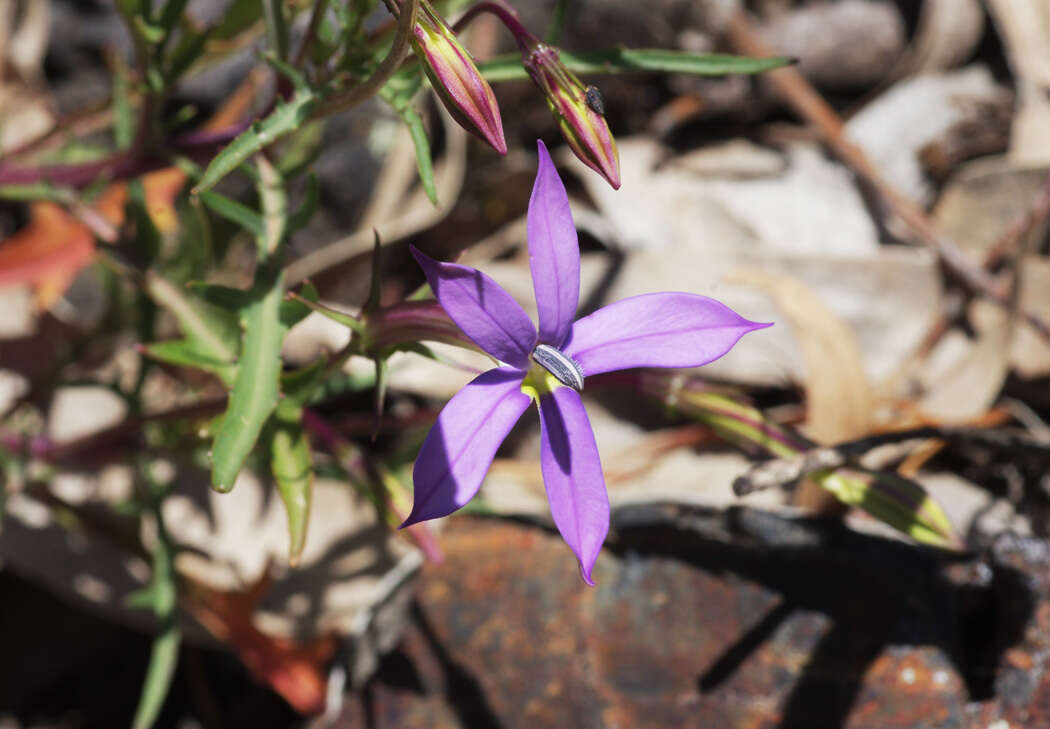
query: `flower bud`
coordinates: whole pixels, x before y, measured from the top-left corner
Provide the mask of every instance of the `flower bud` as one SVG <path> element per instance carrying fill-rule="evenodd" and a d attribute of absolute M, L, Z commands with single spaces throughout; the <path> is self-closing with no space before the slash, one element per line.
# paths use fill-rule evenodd
<path fill-rule="evenodd" d="M 423 65 L 424 70 L 438 96 L 452 117 L 465 129 L 486 141 L 501 154 L 506 154 L 507 149 L 498 105 L 492 89 L 479 72 L 472 57 L 446 23 L 427 1 L 423 0 L 419 5 L 418 20 L 413 30 L 412 46 Z"/>
<path fill-rule="evenodd" d="M 604 117 L 604 103 L 596 87 L 584 85 L 562 62 L 556 49 L 544 43 L 537 41 L 526 45 L 519 40 L 522 50 L 524 67 L 544 94 L 551 110 L 559 124 L 562 134 L 578 158 L 601 175 L 616 189 L 621 186 L 617 148 Z"/>

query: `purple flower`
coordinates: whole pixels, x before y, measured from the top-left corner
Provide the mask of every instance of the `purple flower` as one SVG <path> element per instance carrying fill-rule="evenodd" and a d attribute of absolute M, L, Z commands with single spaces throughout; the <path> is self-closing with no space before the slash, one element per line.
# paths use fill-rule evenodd
<path fill-rule="evenodd" d="M 565 189 L 545 147 L 540 141 L 538 172 L 529 205 L 527 227 L 530 263 L 539 316 L 539 332 L 521 306 L 488 276 L 470 267 L 436 261 L 411 248 L 438 300 L 451 319 L 481 348 L 503 364 L 478 376 L 447 403 L 421 448 L 414 467 L 415 496 L 413 509 L 403 526 L 449 514 L 465 505 L 477 492 L 500 444 L 533 400 L 538 404 L 541 423 L 541 467 L 552 515 L 559 532 L 578 558 L 584 580 L 592 585 L 591 572 L 609 527 L 609 505 L 596 443 L 579 393 L 586 376 L 635 367 L 695 367 L 723 356 L 746 333 L 769 325 L 748 321 L 714 299 L 686 293 L 658 293 L 623 299 L 575 322 L 580 286 L 578 241 Z"/>

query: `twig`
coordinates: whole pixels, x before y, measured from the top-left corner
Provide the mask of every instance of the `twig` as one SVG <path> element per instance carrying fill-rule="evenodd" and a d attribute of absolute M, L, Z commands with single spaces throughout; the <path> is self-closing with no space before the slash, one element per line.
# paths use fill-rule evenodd
<path fill-rule="evenodd" d="M 373 226 L 380 230 L 385 248 L 404 238 L 429 227 L 443 219 L 451 210 L 462 188 L 466 169 L 467 133 L 444 114 L 440 116 L 445 129 L 447 145 L 444 161 L 435 174 L 439 197 L 444 203 L 437 208 L 427 201 L 403 206 L 399 213 L 383 221 L 369 221 L 369 227 L 364 228 L 349 236 L 328 244 L 293 261 L 286 268 L 286 279 L 289 286 L 293 285 L 352 258 L 370 252 L 373 242 Z"/>
<path fill-rule="evenodd" d="M 16 454 L 37 458 L 49 463 L 60 463 L 87 453 L 96 453 L 104 448 L 129 436 L 141 433 L 144 425 L 153 422 L 166 422 L 194 418 L 206 418 L 222 412 L 227 399 L 223 398 L 181 407 L 155 414 L 130 416 L 111 427 L 68 442 L 56 443 L 48 438 L 42 437 L 27 439 L 17 435 L 0 435 L 0 447 Z"/>
<path fill-rule="evenodd" d="M 767 76 L 788 103 L 798 114 L 818 128 L 828 145 L 840 159 L 875 190 L 893 213 L 908 226 L 921 242 L 935 251 L 943 264 L 969 288 L 1006 307 L 1010 307 L 1010 295 L 991 274 L 970 259 L 954 241 L 940 233 L 922 209 L 885 179 L 862 148 L 849 140 L 845 132 L 845 123 L 796 68 L 788 67 L 770 71 Z M 777 54 L 759 34 L 745 11 L 737 11 L 731 15 L 727 25 L 728 38 L 737 50 L 752 56 L 772 56 Z M 1050 325 L 1033 312 L 1023 312 L 1022 316 L 1046 338 L 1050 340 Z"/>
<path fill-rule="evenodd" d="M 1009 255 L 1019 241 L 1050 216 L 1050 173 L 1048 173 L 1040 189 L 1036 194 L 1029 207 L 1006 227 L 985 254 L 981 264 L 987 269 L 993 267 Z"/>
<path fill-rule="evenodd" d="M 984 445 L 1006 450 L 1029 452 L 1050 457 L 1050 441 L 1037 435 L 1020 431 L 993 430 L 967 427 L 947 427 L 925 426 L 918 428 L 878 434 L 834 446 L 813 448 L 793 457 L 772 459 L 757 464 L 746 474 L 735 479 L 732 490 L 739 496 L 792 483 L 807 473 L 819 469 L 839 468 L 880 446 L 901 444 L 906 441 L 935 439 Z M 886 464 L 903 454 L 896 451 L 879 460 Z"/>

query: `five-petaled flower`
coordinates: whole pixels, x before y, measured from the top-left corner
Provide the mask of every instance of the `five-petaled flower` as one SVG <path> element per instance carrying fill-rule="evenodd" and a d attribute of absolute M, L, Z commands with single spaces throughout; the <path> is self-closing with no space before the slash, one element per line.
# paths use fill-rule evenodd
<path fill-rule="evenodd" d="M 578 241 L 565 189 L 544 145 L 540 141 L 538 171 L 528 208 L 527 231 L 530 264 L 538 311 L 539 331 L 519 304 L 487 275 L 467 266 L 438 262 L 412 249 L 443 309 L 471 340 L 502 364 L 478 376 L 448 401 L 423 444 L 414 466 L 415 504 L 404 525 L 448 515 L 466 504 L 477 492 L 500 445 L 533 399 L 538 403 L 541 426 L 541 468 L 554 523 L 579 560 L 583 580 L 592 585 L 591 572 L 609 528 L 609 504 L 595 440 L 579 392 L 586 376 L 635 367 L 695 367 L 724 356 L 745 333 L 768 325 L 746 320 L 718 301 L 689 293 L 656 293 L 620 300 L 574 322 L 580 287 Z"/>

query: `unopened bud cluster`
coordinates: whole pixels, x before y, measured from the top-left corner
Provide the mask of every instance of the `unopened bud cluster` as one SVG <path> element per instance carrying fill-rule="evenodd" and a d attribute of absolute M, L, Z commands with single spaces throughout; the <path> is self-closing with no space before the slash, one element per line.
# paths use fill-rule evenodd
<path fill-rule="evenodd" d="M 514 35 L 522 53 L 523 65 L 544 96 L 562 134 L 578 158 L 601 175 L 615 188 L 621 187 L 617 147 L 604 117 L 604 102 L 596 87 L 585 85 L 562 62 L 556 49 L 538 39 L 523 27 L 514 11 L 501 2 L 481 1 L 468 12 L 465 21 L 480 11 L 493 12 Z M 413 47 L 435 91 L 448 111 L 459 124 L 488 143 L 503 155 L 507 150 L 499 109 L 491 88 L 482 76 L 469 52 L 461 44 L 453 31 L 427 0 L 422 0 L 419 7 L 419 16 L 413 31 Z"/>

